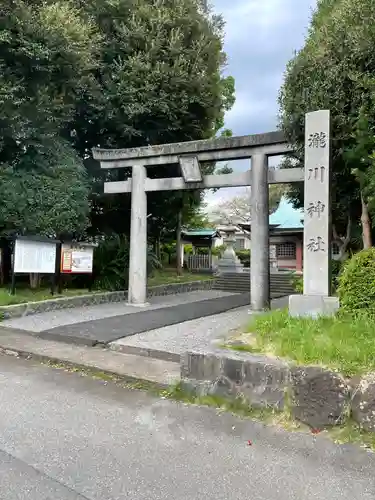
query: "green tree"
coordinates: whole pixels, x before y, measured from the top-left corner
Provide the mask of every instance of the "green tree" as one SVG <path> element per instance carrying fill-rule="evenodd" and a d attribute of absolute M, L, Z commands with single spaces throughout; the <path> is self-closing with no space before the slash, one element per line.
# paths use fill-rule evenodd
<path fill-rule="evenodd" d="M 40 138 L 53 137 L 73 118 L 76 100 L 89 82 L 91 72 L 95 64 L 95 48 L 97 44 L 97 38 L 93 24 L 82 19 L 80 11 L 67 2 L 49 2 L 13 0 L 4 0 L 1 5 L 0 24 L 0 161 L 9 161 L 22 154 L 30 142 L 34 145 Z"/>
<path fill-rule="evenodd" d="M 51 237 L 81 236 L 88 224 L 89 207 L 88 202 L 89 186 L 86 171 L 82 161 L 70 146 L 59 139 L 46 139 L 43 145 L 39 143 L 35 149 L 30 145 L 26 154 L 9 163 L 3 163 L 0 172 L 0 195 L 2 202 L 0 206 L 0 226 L 3 234 L 39 234 Z"/>
<path fill-rule="evenodd" d="M 70 0 L 13 0 L 3 0 L 0 17 L 0 103 L 2 111 L 0 119 L 0 161 L 4 169 L 2 183 L 8 206 L 3 208 L 3 230 L 54 232 L 61 231 L 61 215 L 50 211 L 50 198 L 37 196 L 42 184 L 50 187 L 51 179 L 56 178 L 56 185 L 76 193 L 68 181 L 76 182 L 82 174 L 80 159 L 69 149 L 69 142 L 85 163 L 92 188 L 90 200 L 92 232 L 127 232 L 130 218 L 130 196 L 103 196 L 103 179 L 120 179 L 130 174 L 127 170 L 109 173 L 100 171 L 99 165 L 89 157 L 92 146 L 126 147 L 213 137 L 223 126 L 224 112 L 234 103 L 234 80 L 230 77 L 222 78 L 221 71 L 226 59 L 222 50 L 223 22 L 209 11 L 200 0 L 178 0 L 173 2 L 161 0 Z M 186 193 L 156 193 L 149 196 L 150 232 L 176 224 L 176 215 L 181 208 L 181 198 L 190 211 L 201 202 L 201 192 Z M 84 225 L 86 181 L 82 181 L 82 192 L 70 198 L 70 212 L 77 225 L 66 222 L 66 230 L 80 232 Z M 7 193 L 11 180 L 10 171 L 15 171 L 16 194 L 22 186 L 28 186 L 28 200 L 18 200 Z M 152 168 L 150 175 L 161 176 L 179 175 L 177 166 Z M 205 173 L 211 173 L 216 165 L 204 165 Z M 47 224 L 45 219 L 47 210 L 50 218 L 60 216 Z M 31 204 L 36 217 L 26 213 Z M 61 158 L 50 149 L 53 140 L 55 151 L 62 154 Z M 68 200 L 64 191 L 62 198 Z"/>
<path fill-rule="evenodd" d="M 320 0 L 315 11 L 304 47 L 288 64 L 284 83 L 280 93 L 280 120 L 287 137 L 295 146 L 297 159 L 302 165 L 303 159 L 304 129 L 304 113 L 320 109 L 330 109 L 332 116 L 333 217 L 335 238 L 339 244 L 351 240 L 347 236 L 360 219 L 362 226 L 363 247 L 372 246 L 370 213 L 373 181 L 371 156 L 374 150 L 374 127 L 375 21 L 375 12 L 372 0 Z M 297 188 L 294 192 L 295 201 L 301 203 L 301 190 Z"/>
<path fill-rule="evenodd" d="M 87 225 L 88 205 L 88 188 L 84 166 L 71 145 L 61 138 L 61 132 L 74 117 L 76 104 L 82 93 L 93 84 L 92 71 L 96 64 L 95 52 L 99 38 L 96 33 L 94 24 L 69 2 L 6 0 L 1 4 L 0 25 L 0 104 L 1 108 L 0 125 L 0 189 L 2 201 L 0 212 L 0 233 L 39 233 L 49 235 L 81 233 Z"/>
<path fill-rule="evenodd" d="M 76 4 L 95 20 L 102 38 L 98 67 L 94 72 L 95 87 L 85 93 L 76 109 L 75 122 L 65 131 L 68 138 L 74 130 L 74 145 L 83 157 L 95 146 L 120 148 L 211 138 L 224 126 L 224 114 L 234 103 L 234 81 L 232 77 L 222 77 L 221 71 L 225 63 L 225 55 L 222 49 L 223 33 L 223 20 L 205 8 L 200 0 L 179 0 L 175 1 L 153 0 L 92 0 L 80 2 Z M 117 172 L 100 172 L 97 163 L 87 160 L 86 165 L 96 187 L 92 197 L 92 224 L 95 231 L 127 231 L 130 211 L 129 196 L 103 196 L 101 182 L 105 179 L 118 180 L 131 174 L 127 169 Z M 167 197 L 165 193 L 153 193 L 148 196 L 148 210 L 151 215 L 149 222 L 150 234 L 176 223 L 181 204 L 198 205 L 201 201 L 201 193 L 186 194 L 170 192 Z M 179 169 L 174 165 L 150 168 L 149 175 L 162 177 L 179 175 Z M 215 164 L 203 165 L 205 173 L 213 173 Z"/>

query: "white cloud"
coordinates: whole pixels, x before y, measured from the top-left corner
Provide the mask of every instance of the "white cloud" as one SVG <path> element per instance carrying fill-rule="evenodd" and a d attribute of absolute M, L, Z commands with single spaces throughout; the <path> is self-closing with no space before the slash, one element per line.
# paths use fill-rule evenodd
<path fill-rule="evenodd" d="M 277 98 L 286 64 L 293 54 L 293 50 L 298 50 L 302 45 L 309 21 L 311 9 L 316 6 L 316 0 L 212 0 L 216 12 L 222 14 L 226 24 L 226 32 L 224 48 L 228 57 L 228 65 L 224 73 L 234 76 L 236 83 L 236 105 L 227 113 L 225 126 L 231 129 L 235 135 L 242 135 L 266 132 L 276 129 L 278 108 Z M 236 196 L 241 188 L 221 189 L 215 194 L 208 192 L 205 198 L 210 204 Z M 238 170 L 246 170 L 245 164 L 238 162 L 233 169 Z"/>

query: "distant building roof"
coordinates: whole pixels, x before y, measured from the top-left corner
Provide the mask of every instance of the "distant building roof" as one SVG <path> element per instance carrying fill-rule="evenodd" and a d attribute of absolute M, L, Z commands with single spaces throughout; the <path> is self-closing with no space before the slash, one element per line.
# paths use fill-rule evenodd
<path fill-rule="evenodd" d="M 277 226 L 277 229 L 303 229 L 303 210 L 294 208 L 292 202 L 283 196 L 280 201 L 279 205 L 277 209 L 274 213 L 270 215 L 269 220 L 269 224 Z"/>
<path fill-rule="evenodd" d="M 298 232 L 303 231 L 303 209 L 294 209 L 292 202 L 283 196 L 280 201 L 278 207 L 274 213 L 269 216 L 269 226 L 273 233 L 280 231 L 286 232 L 291 231 L 296 231 Z M 239 224 L 239 226 L 246 230 L 251 230 L 251 222 L 244 224 Z"/>
<path fill-rule="evenodd" d="M 211 238 L 220 237 L 220 233 L 215 229 L 210 228 L 206 228 L 204 229 L 203 229 L 182 230 L 182 235 L 186 237 L 191 237 L 200 238 L 198 237 L 205 238 Z"/>

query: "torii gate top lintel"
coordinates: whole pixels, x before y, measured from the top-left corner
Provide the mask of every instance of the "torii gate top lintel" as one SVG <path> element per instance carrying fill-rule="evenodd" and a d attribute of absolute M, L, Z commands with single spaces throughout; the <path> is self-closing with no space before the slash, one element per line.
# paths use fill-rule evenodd
<path fill-rule="evenodd" d="M 93 148 L 93 157 L 101 162 L 102 168 L 118 168 L 132 166 L 139 163 L 146 166 L 167 164 L 170 163 L 177 163 L 181 156 L 196 156 L 200 162 L 209 161 L 214 161 L 249 158 L 259 149 L 267 156 L 272 156 L 286 153 L 291 151 L 290 147 L 285 139 L 284 135 L 280 130 L 267 133 L 232 137 L 221 137 L 212 139 L 157 145 L 145 146 L 136 148 L 118 149 L 111 149 Z"/>

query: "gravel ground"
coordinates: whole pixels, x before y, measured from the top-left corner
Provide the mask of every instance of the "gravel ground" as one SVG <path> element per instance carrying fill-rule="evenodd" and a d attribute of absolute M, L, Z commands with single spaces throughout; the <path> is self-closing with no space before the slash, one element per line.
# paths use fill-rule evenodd
<path fill-rule="evenodd" d="M 138 334 L 115 341 L 110 344 L 110 348 L 121 350 L 121 346 L 128 346 L 152 349 L 170 352 L 180 354 L 188 350 L 208 346 L 214 341 L 218 339 L 224 339 L 232 335 L 234 331 L 242 327 L 248 322 L 251 313 L 248 306 L 232 310 L 227 312 L 161 328 Z"/>
<path fill-rule="evenodd" d="M 1 323 L 2 326 L 35 332 L 41 332 L 45 330 L 67 325 L 71 325 L 83 322 L 118 316 L 138 312 L 142 312 L 160 308 L 198 301 L 206 299 L 228 296 L 234 294 L 218 290 L 205 290 L 173 295 L 153 297 L 149 299 L 150 305 L 146 307 L 141 307 L 129 306 L 124 302 L 104 304 L 99 305 L 53 311 L 7 320 Z"/>

